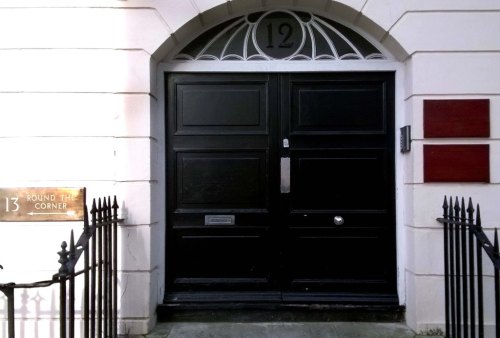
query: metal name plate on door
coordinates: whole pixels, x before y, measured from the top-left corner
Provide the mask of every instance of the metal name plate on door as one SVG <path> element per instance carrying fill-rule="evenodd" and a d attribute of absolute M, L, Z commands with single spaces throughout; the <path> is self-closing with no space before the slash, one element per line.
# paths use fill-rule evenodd
<path fill-rule="evenodd" d="M 235 225 L 235 215 L 205 215 L 205 225 Z"/>

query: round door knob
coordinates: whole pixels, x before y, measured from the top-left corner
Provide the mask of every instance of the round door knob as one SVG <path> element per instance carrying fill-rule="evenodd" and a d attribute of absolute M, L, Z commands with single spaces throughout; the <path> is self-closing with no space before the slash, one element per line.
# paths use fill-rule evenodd
<path fill-rule="evenodd" d="M 343 217 L 339 216 L 335 216 L 334 219 L 334 224 L 336 225 L 340 225 L 344 224 L 344 220 Z"/>

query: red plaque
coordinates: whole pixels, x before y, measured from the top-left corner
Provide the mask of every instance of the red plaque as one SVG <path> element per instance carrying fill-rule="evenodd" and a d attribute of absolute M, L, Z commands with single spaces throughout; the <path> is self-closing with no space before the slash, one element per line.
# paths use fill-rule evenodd
<path fill-rule="evenodd" d="M 488 99 L 459 99 L 455 100 L 424 100 L 424 138 L 481 137 L 490 137 L 490 121 L 489 117 L 490 105 Z"/>
<path fill-rule="evenodd" d="M 482 145 L 424 145 L 424 182 L 481 182 L 488 183 L 490 180 L 489 157 L 489 145 Z"/>

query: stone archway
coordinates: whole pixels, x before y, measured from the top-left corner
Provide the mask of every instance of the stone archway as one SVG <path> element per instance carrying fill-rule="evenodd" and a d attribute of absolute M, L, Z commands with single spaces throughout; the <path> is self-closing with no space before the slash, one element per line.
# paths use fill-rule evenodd
<path fill-rule="evenodd" d="M 163 61 L 170 62 L 180 52 L 184 50 L 182 47 L 186 46 L 192 38 L 201 32 L 206 32 L 208 27 L 213 27 L 213 24 L 207 24 L 207 20 L 213 23 L 221 21 L 213 18 L 218 17 L 228 20 L 228 14 L 230 19 L 238 17 L 233 10 L 244 3 L 236 1 L 219 6 L 210 10 L 191 20 L 174 34 L 162 47 L 156 54 L 162 56 Z M 338 9 L 337 16 L 351 17 L 352 21 L 363 22 L 367 25 L 373 25 L 377 32 L 380 32 L 380 27 L 374 24 L 368 19 L 351 8 L 333 1 L 329 6 L 325 6 L 319 10 L 317 5 L 312 7 L 322 13 L 327 13 L 329 17 L 336 17 L 331 13 L 332 9 Z M 253 12 L 274 9 L 272 5 L 273 1 L 268 1 L 265 5 L 252 7 L 246 7 L 241 15 L 245 15 L 245 12 Z M 175 72 L 180 70 L 176 66 L 187 66 L 186 62 L 177 64 L 174 60 L 166 68 L 162 68 L 161 73 L 166 70 Z M 387 70 L 394 71 L 394 65 L 390 65 L 386 68 L 380 69 L 380 65 L 373 67 L 368 64 L 364 64 L 363 70 Z M 384 49 L 387 55 L 398 54 L 405 55 L 399 49 L 398 45 L 389 52 L 385 49 L 383 44 L 378 43 L 377 45 Z M 331 63 L 327 64 L 317 62 L 320 71 L 332 71 L 331 67 L 336 68 Z M 346 67 L 342 66 L 333 70 L 339 70 L 343 67 L 343 71 L 350 70 L 361 70 L 351 64 Z M 215 70 L 204 60 L 203 72 Z M 391 41 L 390 37 L 384 34 L 383 41 L 387 44 Z M 299 66 L 292 71 L 296 72 L 307 71 Z M 233 72 L 234 69 L 222 67 L 224 72 Z M 250 67 L 245 70 L 247 72 L 255 71 Z M 276 68 L 269 71 L 278 71 Z M 163 78 L 163 73 L 158 76 Z M 369 40 L 376 42 L 373 38 Z M 285 10 L 294 10 L 292 8 Z M 391 128 L 395 127 L 393 123 Z M 226 63 L 228 66 L 231 62 Z M 211 21 L 207 19 L 211 17 Z M 366 59 L 361 57 L 358 59 Z"/>

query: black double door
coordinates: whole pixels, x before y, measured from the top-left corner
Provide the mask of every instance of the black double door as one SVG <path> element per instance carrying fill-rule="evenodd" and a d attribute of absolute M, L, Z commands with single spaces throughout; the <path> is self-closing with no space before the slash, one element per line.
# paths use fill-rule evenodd
<path fill-rule="evenodd" d="M 167 157 L 168 213 L 166 259 L 166 302 L 274 302 L 289 303 L 356 302 L 396 302 L 395 198 L 394 147 L 394 74 L 387 72 L 368 73 L 292 74 L 167 74 L 167 110 L 168 148 Z"/>

